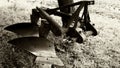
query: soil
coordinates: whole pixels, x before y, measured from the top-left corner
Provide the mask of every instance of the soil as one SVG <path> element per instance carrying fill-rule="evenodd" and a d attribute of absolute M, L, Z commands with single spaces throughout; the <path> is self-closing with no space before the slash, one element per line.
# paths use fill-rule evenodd
<path fill-rule="evenodd" d="M 64 41 L 58 40 L 53 42 L 57 42 L 55 46 L 59 49 L 57 50 L 56 51 L 57 55 L 63 62 L 65 66 L 60 68 L 120 68 L 120 25 L 120 0 L 95 0 L 95 4 L 90 6 L 89 5 L 89 9 L 91 21 L 92 25 L 93 23 L 95 24 L 94 28 L 95 27 L 99 33 L 97 36 L 89 36 L 85 42 L 80 44 L 75 42 L 72 42 L 72 43 Z M 17 35 L 9 31 L 4 30 L 5 27 L 9 25 L 17 23 L 26 22 L 30 21 L 30 19 L 31 9 L 36 7 L 37 6 L 44 6 L 46 7 L 53 8 L 58 6 L 57 1 L 58 0 L 46 0 L 42 1 L 38 0 L 0 0 L 0 68 L 37 68 L 37 65 L 33 63 L 33 61 L 35 57 L 30 53 L 25 51 L 25 50 L 14 47 L 10 44 L 7 43 L 7 41 L 18 37 Z M 61 18 L 55 18 L 57 17 L 53 16 L 56 21 L 60 22 L 59 19 Z M 74 0 L 77 1 L 79 0 Z"/>

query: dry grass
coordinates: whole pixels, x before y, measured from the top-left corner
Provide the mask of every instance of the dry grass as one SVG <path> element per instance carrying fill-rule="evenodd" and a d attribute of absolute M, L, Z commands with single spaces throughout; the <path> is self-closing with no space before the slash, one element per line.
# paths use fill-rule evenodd
<path fill-rule="evenodd" d="M 91 19 L 91 23 L 95 23 L 95 26 L 99 33 L 100 34 L 94 37 L 90 36 L 83 44 L 63 42 L 57 47 L 63 50 L 63 52 L 57 52 L 57 55 L 61 58 L 65 65 L 64 68 L 120 68 L 120 41 L 120 17 L 120 0 L 114 0 L 116 1 L 110 0 L 96 0 L 96 4 L 92 6 L 89 7 Z M 38 0 L 34 1 L 34 0 L 27 1 L 29 0 L 18 0 L 16 3 L 14 0 L 10 0 L 9 4 L 8 5 L 7 0 L 6 1 L 6 3 L 7 4 L 2 4 L 5 3 L 5 2 L 1 1 L 0 2 L 1 6 L 0 4 L 0 68 L 33 68 L 33 60 L 35 57 L 29 53 L 25 51 L 20 49 L 14 48 L 9 44 L 5 43 L 9 40 L 17 37 L 16 35 L 10 32 L 3 30 L 3 28 L 11 24 L 26 21 L 30 21 L 29 14 L 30 16 L 31 10 L 31 9 L 37 5 L 40 6 L 42 6 L 38 4 L 43 4 L 43 5 L 51 7 L 55 7 L 57 6 L 57 2 L 55 0 L 48 2 L 48 0 L 44 0 L 44 2 L 38 2 Z M 2 6 L 4 5 L 4 7 Z M 25 6 L 27 7 L 24 7 Z"/>

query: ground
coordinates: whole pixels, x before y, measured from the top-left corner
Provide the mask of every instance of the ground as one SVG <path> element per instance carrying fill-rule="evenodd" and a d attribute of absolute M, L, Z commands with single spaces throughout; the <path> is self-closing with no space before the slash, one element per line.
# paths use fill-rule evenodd
<path fill-rule="evenodd" d="M 61 68 L 120 68 L 120 27 L 120 0 L 95 0 L 95 4 L 90 6 L 89 7 L 90 12 L 91 22 L 95 24 L 95 27 L 99 33 L 97 36 L 89 36 L 85 42 L 81 44 L 75 43 L 70 43 L 62 42 L 58 47 L 58 48 L 63 50 L 63 52 L 57 52 L 58 57 L 62 60 L 65 65 L 65 66 Z M 33 59 L 36 57 L 21 49 L 19 49 L 7 43 L 5 43 L 9 40 L 17 37 L 14 33 L 4 30 L 5 27 L 12 24 L 21 22 L 30 21 L 30 17 L 29 17 L 31 13 L 31 9 L 37 6 L 46 6 L 50 8 L 57 7 L 57 1 L 55 0 L 46 0 L 42 1 L 36 0 L 4 0 L 0 0 L 0 68 L 34 68 L 33 64 L 34 66 Z M 79 0 L 75 0 L 77 1 Z"/>

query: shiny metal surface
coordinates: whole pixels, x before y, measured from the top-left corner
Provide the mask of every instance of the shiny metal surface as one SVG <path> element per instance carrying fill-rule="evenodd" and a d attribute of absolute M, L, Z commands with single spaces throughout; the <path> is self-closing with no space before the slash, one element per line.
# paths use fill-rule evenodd
<path fill-rule="evenodd" d="M 20 38 L 17 38 L 9 41 L 7 42 L 17 47 L 28 51 L 37 56 L 36 60 L 34 60 L 38 63 L 42 63 L 40 62 L 44 63 L 53 64 L 63 66 L 64 65 L 61 60 L 57 57 L 54 46 L 54 44 L 47 39 L 43 38 L 35 37 L 24 37 Z"/>
<path fill-rule="evenodd" d="M 52 53 L 53 52 L 55 52 L 54 48 L 54 44 L 52 43 L 48 40 L 44 38 L 34 37 L 21 37 L 23 38 L 18 38 L 8 41 L 8 43 L 9 43 L 16 46 L 17 47 L 24 49 L 32 53 L 37 56 L 42 56 L 42 54 L 40 52 L 44 53 L 46 55 L 47 57 L 47 55 Z M 46 52 L 50 52 L 51 53 L 46 54 L 45 53 L 48 53 Z"/>

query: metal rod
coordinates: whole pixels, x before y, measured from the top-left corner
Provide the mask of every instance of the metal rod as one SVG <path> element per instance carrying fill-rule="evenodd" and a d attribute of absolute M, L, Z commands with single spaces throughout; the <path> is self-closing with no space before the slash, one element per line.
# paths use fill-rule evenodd
<path fill-rule="evenodd" d="M 96 36 L 98 34 L 96 29 L 90 24 L 90 18 L 88 10 L 88 4 L 85 4 L 84 9 L 83 15 L 84 17 L 84 21 L 83 26 L 86 26 L 82 29 L 85 31 L 92 31 L 92 35 Z"/>
<path fill-rule="evenodd" d="M 36 7 L 39 12 L 40 17 L 41 17 L 47 20 L 49 23 L 51 27 L 52 32 L 57 36 L 61 36 L 62 34 L 62 27 L 59 25 L 58 24 L 55 20 L 51 17 L 50 16 L 47 12 L 37 7 Z"/>
<path fill-rule="evenodd" d="M 83 7 L 85 3 L 83 2 L 73 14 L 68 22 L 68 24 L 66 28 L 68 28 L 74 20 L 77 20 L 79 14 Z"/>
<path fill-rule="evenodd" d="M 56 11 L 53 13 L 52 14 L 59 16 L 63 17 L 61 16 L 63 16 L 67 18 L 69 18 L 73 15 L 62 12 Z M 78 20 L 82 20 L 82 18 L 80 17 L 78 17 Z"/>

